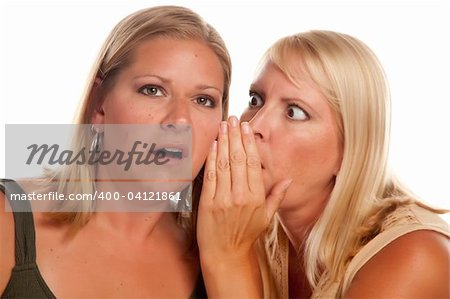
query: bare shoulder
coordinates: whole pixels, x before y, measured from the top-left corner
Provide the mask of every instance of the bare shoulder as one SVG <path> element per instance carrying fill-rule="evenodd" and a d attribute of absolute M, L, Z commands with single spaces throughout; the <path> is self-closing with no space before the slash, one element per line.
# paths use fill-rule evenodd
<path fill-rule="evenodd" d="M 5 196 L 3 192 L 0 192 L 0 294 L 2 293 L 6 286 L 10 278 L 12 269 L 15 263 L 14 244 L 15 244 L 14 237 L 14 221 L 12 212 L 5 212 L 5 205 L 7 204 Z"/>
<path fill-rule="evenodd" d="M 449 271 L 450 243 L 447 237 L 437 232 L 426 230 L 421 230 L 409 233 L 391 242 L 372 258 L 359 270 L 346 294 L 346 298 L 449 298 Z"/>

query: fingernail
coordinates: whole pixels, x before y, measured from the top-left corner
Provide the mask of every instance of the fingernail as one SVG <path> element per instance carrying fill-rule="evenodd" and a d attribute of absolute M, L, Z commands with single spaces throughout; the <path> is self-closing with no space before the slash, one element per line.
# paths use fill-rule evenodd
<path fill-rule="evenodd" d="M 242 130 L 244 134 L 249 134 L 250 132 L 250 127 L 248 122 L 245 122 L 241 123 Z"/>
<path fill-rule="evenodd" d="M 226 121 L 222 121 L 220 125 L 222 135 L 223 134 L 227 134 L 228 126 L 227 122 Z"/>
<path fill-rule="evenodd" d="M 213 142 L 211 147 L 211 151 L 216 151 L 217 147 L 217 140 L 213 140 L 215 141 Z"/>
<path fill-rule="evenodd" d="M 233 128 L 237 127 L 238 123 L 238 119 L 234 116 L 231 116 L 229 119 L 230 123 Z"/>

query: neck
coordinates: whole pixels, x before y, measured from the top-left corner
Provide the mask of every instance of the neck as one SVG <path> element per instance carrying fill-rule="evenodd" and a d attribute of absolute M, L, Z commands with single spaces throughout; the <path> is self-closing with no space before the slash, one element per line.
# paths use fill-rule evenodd
<path fill-rule="evenodd" d="M 326 197 L 318 200 L 317 198 L 303 201 L 305 204 L 294 207 L 280 208 L 278 211 L 280 221 L 292 245 L 297 252 L 299 252 L 310 231 L 325 207 L 328 197 Z"/>
<path fill-rule="evenodd" d="M 176 232 L 180 230 L 176 224 L 175 213 L 151 212 L 100 212 L 94 214 L 89 223 L 90 224 L 105 232 L 122 240 L 126 240 L 129 242 L 142 243 L 148 240 L 169 235 L 178 235 Z"/>

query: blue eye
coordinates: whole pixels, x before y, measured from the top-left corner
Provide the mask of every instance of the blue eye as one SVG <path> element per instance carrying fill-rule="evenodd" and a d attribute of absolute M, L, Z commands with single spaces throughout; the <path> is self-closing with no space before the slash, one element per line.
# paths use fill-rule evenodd
<path fill-rule="evenodd" d="M 293 120 L 305 120 L 309 119 L 309 116 L 307 112 L 297 105 L 295 104 L 290 104 L 288 105 L 287 114 L 288 118 L 292 119 Z"/>
<path fill-rule="evenodd" d="M 162 88 L 152 85 L 145 85 L 138 90 L 139 92 L 145 95 L 152 96 L 163 96 L 164 94 Z"/>
<path fill-rule="evenodd" d="M 209 98 L 204 96 L 199 96 L 201 97 L 197 97 L 195 100 L 197 104 L 207 107 L 215 107 L 215 102 Z"/>
<path fill-rule="evenodd" d="M 252 108 L 261 107 L 264 103 L 261 97 L 261 96 L 254 92 L 250 92 L 249 95 L 250 96 L 249 103 L 249 107 Z"/>

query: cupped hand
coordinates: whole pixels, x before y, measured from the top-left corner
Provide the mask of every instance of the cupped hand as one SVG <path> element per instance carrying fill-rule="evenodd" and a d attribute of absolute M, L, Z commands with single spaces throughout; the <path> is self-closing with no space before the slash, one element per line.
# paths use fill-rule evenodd
<path fill-rule="evenodd" d="M 249 123 L 245 122 L 239 124 L 237 117 L 231 116 L 228 121 L 221 122 L 217 141 L 212 145 L 205 166 L 203 186 L 199 207 L 199 212 L 197 226 L 197 236 L 202 262 L 206 260 L 212 262 L 220 260 L 245 258 L 252 249 L 252 245 L 267 228 L 272 218 L 283 198 L 292 179 L 285 179 L 275 184 L 266 199 L 263 181 L 261 165 L 255 142 L 255 138 Z"/>

